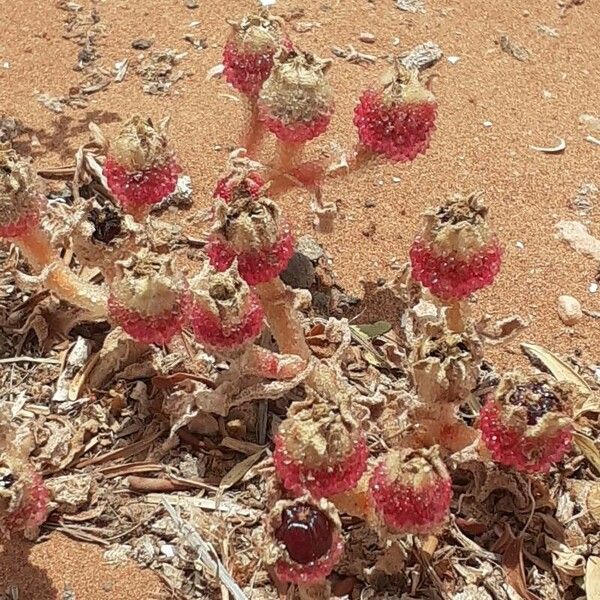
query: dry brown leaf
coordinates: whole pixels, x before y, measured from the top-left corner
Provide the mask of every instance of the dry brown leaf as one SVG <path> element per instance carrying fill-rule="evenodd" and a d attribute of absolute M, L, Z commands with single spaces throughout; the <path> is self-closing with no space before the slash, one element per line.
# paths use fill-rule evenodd
<path fill-rule="evenodd" d="M 586 595 L 588 600 L 596 600 L 600 599 L 600 556 L 590 556 L 587 561 L 585 576 L 585 587 Z"/>
<path fill-rule="evenodd" d="M 567 364 L 551 352 L 545 348 L 536 344 L 530 343 L 522 343 L 521 347 L 524 353 L 531 358 L 532 357 L 542 363 L 557 380 L 572 383 L 580 389 L 586 395 L 591 393 L 591 389 L 585 381 Z"/>
<path fill-rule="evenodd" d="M 265 450 L 261 450 L 248 457 L 234 466 L 230 471 L 225 474 L 220 483 L 219 487 L 224 490 L 228 489 L 238 483 L 246 474 L 249 470 L 261 457 L 264 451 Z"/>
<path fill-rule="evenodd" d="M 600 474 L 600 451 L 593 439 L 579 432 L 574 432 L 573 437 L 574 442 L 580 451 L 594 467 L 598 474 Z"/>
<path fill-rule="evenodd" d="M 515 537 L 508 526 L 503 535 L 496 544 L 496 547 L 502 551 L 502 566 L 506 574 L 506 578 L 509 584 L 518 592 L 520 596 L 526 600 L 541 600 L 538 596 L 529 591 L 526 581 L 523 560 L 523 539 L 520 537 Z"/>

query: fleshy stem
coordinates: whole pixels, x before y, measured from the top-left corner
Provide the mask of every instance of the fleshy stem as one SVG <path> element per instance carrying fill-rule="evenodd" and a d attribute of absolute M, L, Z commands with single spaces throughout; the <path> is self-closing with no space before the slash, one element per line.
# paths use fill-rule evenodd
<path fill-rule="evenodd" d="M 246 122 L 242 145 L 246 150 L 246 156 L 255 159 L 259 151 L 263 141 L 266 130 L 259 117 L 259 113 L 257 97 L 251 97 L 247 99 L 249 112 Z"/>
<path fill-rule="evenodd" d="M 106 291 L 99 287 L 83 280 L 70 270 L 52 248 L 47 234 L 39 228 L 35 228 L 29 232 L 11 240 L 19 247 L 30 264 L 37 270 L 49 269 L 45 282 L 48 288 L 60 298 L 77 306 L 89 312 L 91 317 L 96 318 L 106 317 L 107 311 L 107 298 Z"/>
<path fill-rule="evenodd" d="M 310 356 L 310 350 L 306 342 L 303 329 L 298 317 L 298 313 L 293 304 L 293 300 L 281 279 L 277 277 L 269 282 L 256 285 L 255 289 L 261 301 L 268 324 L 282 354 L 294 354 L 307 361 Z"/>
<path fill-rule="evenodd" d="M 292 165 L 286 169 L 281 166 L 277 161 L 268 176 L 271 181 L 269 190 L 271 196 L 279 195 L 297 187 L 302 187 L 313 191 L 318 190 L 327 179 L 334 179 L 354 173 L 372 164 L 375 154 L 358 143 L 346 168 L 330 169 L 329 163 L 324 160 L 316 161 L 308 161 Z"/>
<path fill-rule="evenodd" d="M 458 333 L 464 332 L 468 316 L 467 312 L 467 308 L 463 302 L 459 300 L 451 300 L 446 305 L 446 319 L 448 327 L 451 331 Z"/>

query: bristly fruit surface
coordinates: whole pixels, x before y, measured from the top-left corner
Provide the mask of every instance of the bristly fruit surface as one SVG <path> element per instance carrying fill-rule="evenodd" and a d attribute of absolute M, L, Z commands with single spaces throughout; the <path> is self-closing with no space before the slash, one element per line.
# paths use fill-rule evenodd
<path fill-rule="evenodd" d="M 238 196 L 249 196 L 258 197 L 265 186 L 265 181 L 259 173 L 253 171 L 247 172 L 234 172 L 219 179 L 213 194 L 213 198 L 229 202 L 234 198 Z"/>
<path fill-rule="evenodd" d="M 240 22 L 228 21 L 232 28 L 232 35 L 225 45 L 223 53 L 224 76 L 227 81 L 240 92 L 250 97 L 256 97 L 265 80 L 269 77 L 273 64 L 273 58 L 276 52 L 285 41 L 280 20 L 266 15 L 244 17 Z"/>
<path fill-rule="evenodd" d="M 250 193 L 245 196 L 239 196 L 228 203 L 216 201 L 215 210 L 215 221 L 206 251 L 212 266 L 219 271 L 225 271 L 237 259 L 239 273 L 250 286 L 270 281 L 279 275 L 286 267 L 294 252 L 294 238 L 287 225 L 280 223 L 280 213 L 274 202 L 262 195 L 257 197 Z"/>
<path fill-rule="evenodd" d="M 294 500 L 282 500 L 276 503 L 267 520 L 267 529 L 272 542 L 267 548 L 267 563 L 273 564 L 277 578 L 283 582 L 302 584 L 312 584 L 324 580 L 331 572 L 339 560 L 343 551 L 343 542 L 341 534 L 341 524 L 335 506 L 323 499 L 317 501 L 306 495 Z"/>
<path fill-rule="evenodd" d="M 31 164 L 16 153 L 10 146 L 0 144 L 0 237 L 5 239 L 16 238 L 36 229 L 39 223 L 40 195 L 38 189 L 37 176 Z"/>
<path fill-rule="evenodd" d="M 494 461 L 524 472 L 547 472 L 552 465 L 560 461 L 571 447 L 572 437 L 572 408 L 577 396 L 573 385 L 556 381 L 545 375 L 526 376 L 518 372 L 508 374 L 503 377 L 495 393 L 489 394 L 481 410 L 479 426 L 482 433 L 482 439 L 490 452 Z"/>
<path fill-rule="evenodd" d="M 413 278 L 430 289 L 432 293 L 443 301 L 466 299 L 470 294 L 491 284 L 500 270 L 502 255 L 500 245 L 486 222 L 487 209 L 482 202 L 480 193 L 473 193 L 468 195 L 455 195 L 439 208 L 425 213 L 425 226 L 421 235 L 417 237 L 410 251 Z"/>
<path fill-rule="evenodd" d="M 346 491 L 354 487 L 366 469 L 368 451 L 364 433 L 352 409 L 352 398 L 343 382 L 331 371 L 324 367 L 315 371 L 312 384 L 306 390 L 306 398 L 291 405 L 275 439 L 275 450 L 273 456 L 276 473 L 285 488 L 297 495 L 307 490 L 315 497 L 326 497 Z"/>
<path fill-rule="evenodd" d="M 260 334 L 263 328 L 264 312 L 257 296 L 240 276 L 235 261 L 226 271 L 220 272 L 207 265 L 189 284 L 189 290 L 186 295 L 185 312 L 197 340 L 208 347 L 221 352 L 237 350 L 245 345 L 253 342 Z"/>
<path fill-rule="evenodd" d="M 383 458 L 376 468 L 370 480 L 370 492 L 372 500 L 378 513 L 385 525 L 395 532 L 419 534 L 431 533 L 439 529 L 448 517 L 452 495 L 451 479 L 446 468 L 441 460 L 437 446 L 429 449 L 393 451 Z"/>
<path fill-rule="evenodd" d="M 331 62 L 320 59 L 311 54 L 299 51 L 283 49 L 276 55 L 272 73 L 262 87 L 259 98 L 260 117 L 266 127 L 282 141 L 289 143 L 302 143 L 319 136 L 327 129 L 333 110 L 333 92 L 326 79 L 325 74 Z"/>
<path fill-rule="evenodd" d="M 419 81 L 417 72 L 408 72 L 398 60 L 393 69 L 385 75 L 382 90 L 365 90 L 354 112 L 354 123 L 357 128 L 360 142 L 366 148 L 372 152 L 395 162 L 409 162 L 426 151 L 430 143 L 431 136 L 435 128 L 437 105 L 433 96 Z"/>
<path fill-rule="evenodd" d="M 144 119 L 136 115 L 126 122 L 118 135 L 109 145 L 107 158 L 103 168 L 103 173 L 106 178 L 108 188 L 126 210 L 135 214 L 164 199 L 175 191 L 181 169 L 172 151 L 168 146 L 166 133 L 168 120 L 163 120 L 155 127 L 150 119 Z"/>
<path fill-rule="evenodd" d="M 165 345 L 181 330 L 183 321 L 182 306 L 184 283 L 174 272 L 169 257 L 144 250 L 136 257 L 116 263 L 117 273 L 110 285 L 110 292 L 108 304 L 111 319 L 138 342 L 151 344 Z"/>

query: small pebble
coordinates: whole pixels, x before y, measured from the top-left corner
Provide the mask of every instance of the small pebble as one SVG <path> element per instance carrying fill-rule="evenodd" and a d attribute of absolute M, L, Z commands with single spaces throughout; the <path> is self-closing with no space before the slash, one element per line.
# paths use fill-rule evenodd
<path fill-rule="evenodd" d="M 367 208 L 372 208 L 376 206 L 375 200 L 369 199 L 364 202 L 364 207 Z"/>
<path fill-rule="evenodd" d="M 519 241 L 517 241 L 515 245 L 516 245 L 516 247 L 520 249 L 524 249 L 524 245 L 523 242 Z"/>
<path fill-rule="evenodd" d="M 373 34 L 369 32 L 361 32 L 359 36 L 360 41 L 370 44 L 374 43 L 376 40 L 376 36 Z"/>
<path fill-rule="evenodd" d="M 580 302 L 574 297 L 567 295 L 561 295 L 558 299 L 557 309 L 560 319 L 567 325 L 574 325 L 583 318 L 583 314 Z"/>
<path fill-rule="evenodd" d="M 141 38 L 134 40 L 131 45 L 134 49 L 141 50 L 145 50 L 149 48 L 153 45 L 154 41 L 149 39 Z"/>
<path fill-rule="evenodd" d="M 199 3 L 195 0 L 186 0 L 186 7 L 189 9 L 195 9 L 199 7 Z"/>
<path fill-rule="evenodd" d="M 483 124 L 484 127 L 488 128 L 492 127 L 493 123 L 490 121 L 484 121 Z"/>
<path fill-rule="evenodd" d="M 162 554 L 169 559 L 171 559 L 175 557 L 175 551 L 173 546 L 169 544 L 165 544 L 161 545 L 160 550 L 161 554 Z"/>
<path fill-rule="evenodd" d="M 456 56 L 449 56 L 447 59 L 449 63 L 453 65 L 457 64 L 460 60 L 460 57 Z"/>
<path fill-rule="evenodd" d="M 598 292 L 599 286 L 597 283 L 593 282 L 594 283 L 590 283 L 589 288 L 589 292 L 593 294 Z"/>

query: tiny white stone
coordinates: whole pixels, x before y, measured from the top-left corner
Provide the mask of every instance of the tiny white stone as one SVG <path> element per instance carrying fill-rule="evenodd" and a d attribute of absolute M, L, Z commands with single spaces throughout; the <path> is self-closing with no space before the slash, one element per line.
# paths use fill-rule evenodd
<path fill-rule="evenodd" d="M 160 550 L 161 554 L 162 554 L 169 559 L 171 559 L 175 557 L 175 551 L 173 546 L 169 544 L 165 544 L 161 545 Z"/>
<path fill-rule="evenodd" d="M 493 123 L 490 121 L 484 121 L 483 124 L 484 127 L 488 128 L 492 127 Z"/>
<path fill-rule="evenodd" d="M 458 56 L 449 56 L 447 59 L 450 64 L 454 65 L 460 61 L 462 59 Z"/>
<path fill-rule="evenodd" d="M 583 316 L 583 314 L 580 302 L 574 297 L 567 295 L 560 295 L 557 304 L 557 309 L 560 319 L 567 325 L 573 325 L 580 321 Z"/>
<path fill-rule="evenodd" d="M 392 179 L 392 180 L 394 183 L 398 183 L 401 182 L 401 178 L 397 176 L 393 176 Z"/>
<path fill-rule="evenodd" d="M 3 68 L 8 69 L 10 68 L 10 63 L 8 62 L 4 62 L 3 64 Z"/>
<path fill-rule="evenodd" d="M 515 245 L 516 245 L 516 247 L 520 249 L 524 249 L 524 245 L 523 242 L 519 241 L 517 241 Z"/>
<path fill-rule="evenodd" d="M 543 90 L 542 95 L 544 99 L 548 100 L 552 98 L 553 96 L 552 92 L 551 92 L 547 90 Z"/>
<path fill-rule="evenodd" d="M 384 185 L 384 181 L 383 180 L 379 180 L 377 183 L 378 183 L 378 185 L 382 186 Z"/>
<path fill-rule="evenodd" d="M 594 283 L 590 283 L 589 288 L 589 292 L 592 293 L 597 293 L 599 288 L 599 286 L 597 283 L 593 282 Z"/>
<path fill-rule="evenodd" d="M 273 6 L 276 4 L 277 0 L 260 0 L 261 4 L 266 7 L 269 6 Z"/>

